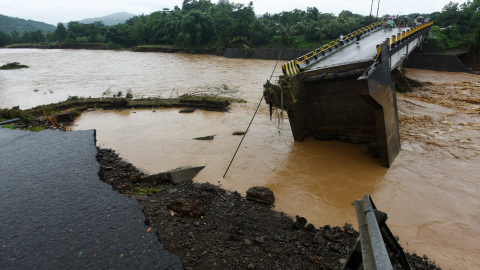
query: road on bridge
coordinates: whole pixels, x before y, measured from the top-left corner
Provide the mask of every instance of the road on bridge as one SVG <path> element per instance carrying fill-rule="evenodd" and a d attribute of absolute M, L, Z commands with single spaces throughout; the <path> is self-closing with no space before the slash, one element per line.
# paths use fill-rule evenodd
<path fill-rule="evenodd" d="M 387 38 L 391 38 L 393 34 L 396 36 L 399 32 L 397 27 L 393 29 L 384 31 L 383 29 L 377 30 L 377 31 L 366 36 L 362 36 L 360 40 L 360 47 L 355 46 L 355 41 L 345 44 L 343 49 L 338 50 L 329 56 L 322 59 L 311 67 L 309 70 L 313 70 L 322 68 L 328 66 L 337 65 L 342 63 L 355 62 L 362 60 L 372 59 L 377 53 L 376 46 L 382 42 Z M 402 28 L 402 31 L 405 31 L 410 28 Z"/>

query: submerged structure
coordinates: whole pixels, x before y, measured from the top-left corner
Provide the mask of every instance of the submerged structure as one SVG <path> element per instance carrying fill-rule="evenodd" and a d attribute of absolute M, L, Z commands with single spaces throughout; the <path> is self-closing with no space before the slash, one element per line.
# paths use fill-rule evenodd
<path fill-rule="evenodd" d="M 374 157 L 379 157 L 381 166 L 390 167 L 400 150 L 400 140 L 395 85 L 391 77 L 391 70 L 401 66 L 403 61 L 415 48 L 420 47 L 429 28 L 431 23 L 404 31 L 385 39 L 381 37 L 383 42 L 377 45 L 370 57 L 347 62 L 336 63 L 325 66 L 320 65 L 321 61 L 336 53 L 340 53 L 346 47 L 353 44 L 356 36 L 360 35 L 364 36 L 372 34 L 371 40 L 376 32 L 381 34 L 379 22 L 347 35 L 345 39 L 335 41 L 308 54 L 289 62 L 282 66 L 284 73 L 276 86 L 268 82 L 265 86 L 265 98 L 269 103 L 287 110 L 293 136 L 295 141 L 300 142 L 310 137 L 320 140 L 338 140 L 367 146 Z"/>

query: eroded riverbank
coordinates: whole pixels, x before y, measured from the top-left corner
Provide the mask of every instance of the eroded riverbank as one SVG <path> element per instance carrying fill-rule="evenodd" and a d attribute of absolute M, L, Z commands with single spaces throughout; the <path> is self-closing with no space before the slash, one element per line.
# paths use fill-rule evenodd
<path fill-rule="evenodd" d="M 252 185 L 265 185 L 274 190 L 277 198 L 274 208 L 292 216 L 299 215 L 305 217 L 318 228 L 328 224 L 342 227 L 346 223 L 357 224 L 351 202 L 369 192 L 379 208 L 390 215 L 387 223 L 407 251 L 426 254 L 444 269 L 471 269 L 480 267 L 479 252 L 475 242 L 480 234 L 478 211 L 480 204 L 480 190 L 477 179 L 479 158 L 477 154 L 477 115 L 457 113 L 457 109 L 419 100 L 421 98 L 434 101 L 437 96 L 446 99 L 460 97 L 475 85 L 437 85 L 439 91 L 451 91 L 448 95 L 419 89 L 420 97 L 398 96 L 402 143 L 402 150 L 390 170 L 383 168 L 360 147 L 336 142 L 322 142 L 310 140 L 300 143 L 294 143 L 287 119 L 270 121 L 268 107 L 263 103 L 226 178 L 222 176 L 241 138 L 231 134 L 237 131 L 244 131 L 250 120 L 261 95 L 262 87 L 277 62 L 236 59 L 198 55 L 70 50 L 0 50 L 3 61 L 16 61 L 29 65 L 29 69 L 0 72 L 0 107 L 5 108 L 19 105 L 23 109 L 64 100 L 74 95 L 102 97 L 102 93 L 132 90 L 134 97 L 159 97 L 166 98 L 192 92 L 216 92 L 222 88 L 222 96 L 246 99 L 247 103 L 234 104 L 228 113 L 212 112 L 198 110 L 191 114 L 179 114 L 179 109 L 101 110 L 84 112 L 76 121 L 74 129 L 97 129 L 98 146 L 113 149 L 144 172 L 151 174 L 186 165 L 208 165 L 194 180 L 199 183 L 208 182 L 242 194 Z M 467 74 L 426 72 L 422 80 L 440 83 L 437 77 L 449 80 L 459 75 L 463 78 L 460 82 L 478 82 L 477 78 Z M 213 141 L 199 141 L 192 138 L 215 135 Z M 415 78 L 415 70 L 408 74 Z M 460 103 L 476 107 L 474 103 Z M 277 69 L 274 76 L 282 72 Z"/>
<path fill-rule="evenodd" d="M 242 194 L 250 187 L 256 185 L 265 185 L 273 189 L 277 197 L 275 208 L 292 216 L 304 216 L 317 227 L 325 225 L 342 226 L 346 222 L 356 225 L 356 220 L 351 202 L 367 193 L 371 194 L 378 206 L 389 214 L 388 223 L 394 233 L 399 235 L 401 243 L 407 251 L 425 254 L 445 269 L 465 269 L 480 264 L 476 255 L 479 251 L 475 244 L 476 235 L 480 233 L 477 210 L 479 206 L 477 173 L 479 136 L 477 126 L 478 114 L 467 114 L 437 104 L 436 96 L 455 99 L 464 95 L 467 87 L 472 95 L 476 94 L 475 75 L 448 73 L 451 83 L 436 80 L 433 72 L 417 71 L 427 77 L 415 76 L 416 70 L 410 70 L 409 75 L 415 79 L 433 81 L 434 84 L 418 88 L 414 93 L 398 95 L 399 111 L 402 141 L 402 150 L 392 168 L 388 170 L 378 165 L 378 161 L 370 158 L 366 150 L 361 147 L 337 142 L 321 142 L 310 140 L 294 144 L 286 118 L 280 126 L 278 121 L 270 121 L 267 107 L 262 107 L 226 178 L 221 178 L 240 138 L 230 135 L 235 131 L 241 130 L 248 125 L 247 104 L 235 104 L 229 113 L 199 112 L 189 115 L 180 115 L 177 110 L 163 110 L 160 115 L 147 110 L 135 111 L 86 113 L 78 119 L 76 129 L 97 128 L 100 146 L 118 150 L 119 154 L 147 173 L 156 173 L 186 165 L 197 166 L 208 165 L 194 180 L 201 183 L 208 182 Z M 204 135 L 216 135 L 214 141 L 200 142 L 192 139 Z M 468 111 L 476 112 L 475 102 L 458 104 L 471 106 Z M 118 137 L 114 134 L 129 134 L 133 126 L 135 135 Z M 415 95 L 426 98 L 430 103 L 422 102 Z M 456 83 L 450 79 L 458 75 L 460 80 Z M 452 229 L 456 232 L 454 239 L 451 234 Z M 434 91 L 444 92 L 444 96 Z"/>
<path fill-rule="evenodd" d="M 137 199 L 141 205 L 151 227 L 158 233 L 159 239 L 168 250 L 181 257 L 185 269 L 335 269 L 339 269 L 343 265 L 359 234 L 350 224 L 332 227 L 328 225 L 316 228 L 302 217 L 291 218 L 283 213 L 274 211 L 269 206 L 245 200 L 239 193 L 226 190 L 214 185 L 186 182 L 175 185 L 168 183 L 147 183 L 138 181 L 144 174 L 110 150 L 99 148 L 99 160 L 103 169 L 103 179 L 120 193 Z M 440 269 L 426 257 L 407 253 L 408 260 L 413 269 Z M 181 213 L 171 211 L 173 205 L 182 205 Z M 402 269 L 397 263 L 393 269 Z"/>

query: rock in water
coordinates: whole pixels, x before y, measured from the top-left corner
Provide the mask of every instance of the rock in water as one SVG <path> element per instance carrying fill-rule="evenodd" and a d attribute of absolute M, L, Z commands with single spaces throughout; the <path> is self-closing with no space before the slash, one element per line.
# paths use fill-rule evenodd
<path fill-rule="evenodd" d="M 197 140 L 212 140 L 214 139 L 214 135 L 209 136 L 200 137 L 194 138 Z"/>
<path fill-rule="evenodd" d="M 307 220 L 303 217 L 301 217 L 297 215 L 296 217 L 296 221 L 293 225 L 293 228 L 297 230 L 302 229 L 304 228 L 307 223 Z"/>
<path fill-rule="evenodd" d="M 263 203 L 268 204 L 273 204 L 275 201 L 275 199 L 273 191 L 267 187 L 256 186 L 247 190 L 246 195 L 246 199 L 249 200 Z"/>
<path fill-rule="evenodd" d="M 185 108 L 187 109 L 183 109 L 178 112 L 180 113 L 193 113 L 195 110 L 195 108 Z"/>

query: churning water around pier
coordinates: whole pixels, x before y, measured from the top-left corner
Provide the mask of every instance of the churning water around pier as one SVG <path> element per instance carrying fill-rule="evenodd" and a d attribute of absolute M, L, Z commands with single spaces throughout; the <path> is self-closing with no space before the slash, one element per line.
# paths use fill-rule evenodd
<path fill-rule="evenodd" d="M 234 103 L 228 113 L 210 112 L 198 110 L 191 114 L 180 114 L 177 109 L 90 111 L 83 113 L 75 122 L 74 130 L 97 129 L 98 146 L 112 149 L 146 173 L 152 174 L 183 166 L 207 165 L 194 181 L 212 183 L 242 194 L 251 186 L 264 185 L 274 190 L 276 197 L 275 209 L 293 216 L 304 216 L 317 227 L 327 224 L 340 227 L 346 222 L 357 225 L 354 208 L 350 203 L 369 193 L 379 209 L 389 214 L 388 225 L 406 250 L 427 255 L 444 269 L 474 269 L 480 267 L 478 242 L 480 233 L 480 198 L 478 129 L 467 129 L 457 132 L 441 130 L 437 133 L 402 136 L 402 150 L 390 170 L 380 166 L 377 159 L 372 159 L 363 147 L 332 141 L 326 142 L 309 139 L 301 143 L 294 142 L 286 115 L 280 121 L 275 114 L 271 121 L 268 108 L 264 101 L 226 177 L 222 177 L 241 138 L 231 133 L 245 130 L 261 97 L 263 84 L 270 76 L 277 61 L 230 59 L 214 56 L 178 54 L 119 52 L 112 51 L 4 49 L 0 51 L 0 64 L 16 61 L 31 67 L 27 69 L 0 71 L 0 109 L 19 105 L 21 109 L 64 100 L 70 96 L 97 97 L 130 91 L 136 97 L 160 96 L 167 97 L 190 93 L 211 93 L 246 99 L 247 103 Z M 399 115 L 446 114 L 446 121 L 457 124 L 476 122 L 439 105 L 430 105 L 399 96 Z M 433 136 L 454 142 L 470 139 L 471 147 L 440 146 L 423 139 Z M 199 141 L 192 138 L 215 135 L 213 141 Z M 446 138 L 450 133 L 458 137 Z M 278 65 L 275 76 L 281 72 Z"/>

